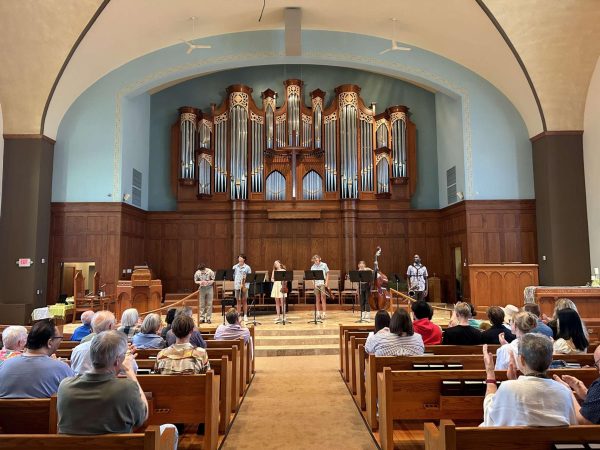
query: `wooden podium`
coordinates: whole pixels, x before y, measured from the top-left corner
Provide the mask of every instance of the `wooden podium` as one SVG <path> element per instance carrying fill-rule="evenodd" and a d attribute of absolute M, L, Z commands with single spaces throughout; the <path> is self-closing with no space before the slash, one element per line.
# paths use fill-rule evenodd
<path fill-rule="evenodd" d="M 115 314 L 119 321 L 123 311 L 129 308 L 135 308 L 141 313 L 160 308 L 162 299 L 162 287 L 161 280 L 157 279 L 152 279 L 152 274 L 149 268 L 145 266 L 136 266 L 133 272 L 130 280 L 119 280 L 117 284 L 117 289 L 116 294 L 117 298 L 116 305 L 116 312 Z"/>
<path fill-rule="evenodd" d="M 525 287 L 538 285 L 538 264 L 528 264 L 509 263 L 505 264 L 469 264 L 470 291 L 470 296 L 471 302 L 474 306 L 484 308 L 491 306 L 504 306 L 511 304 L 519 307 L 523 306 L 524 301 L 523 294 Z"/>

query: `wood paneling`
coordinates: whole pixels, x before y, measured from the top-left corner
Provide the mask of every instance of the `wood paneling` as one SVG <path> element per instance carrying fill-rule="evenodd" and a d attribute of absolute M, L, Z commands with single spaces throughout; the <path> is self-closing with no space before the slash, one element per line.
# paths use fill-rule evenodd
<path fill-rule="evenodd" d="M 504 306 L 511 304 L 521 307 L 524 303 L 523 290 L 528 286 L 536 286 L 538 283 L 538 268 L 537 264 L 471 264 L 469 268 L 471 284 L 471 295 L 472 303 L 476 306 Z"/>

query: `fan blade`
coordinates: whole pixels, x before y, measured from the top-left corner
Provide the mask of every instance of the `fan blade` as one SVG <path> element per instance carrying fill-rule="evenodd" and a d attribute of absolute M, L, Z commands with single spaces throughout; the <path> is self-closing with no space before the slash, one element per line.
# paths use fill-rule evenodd
<path fill-rule="evenodd" d="M 392 50 L 392 48 L 389 48 L 384 50 L 378 53 L 381 55 L 382 55 Z"/>
<path fill-rule="evenodd" d="M 191 46 L 190 45 L 186 52 L 187 55 L 188 53 L 188 55 L 195 49 Z"/>
<path fill-rule="evenodd" d="M 411 48 L 405 47 L 397 47 L 392 50 L 405 51 L 411 51 Z"/>
<path fill-rule="evenodd" d="M 210 45 L 195 45 L 194 48 L 199 49 L 209 49 L 213 47 Z"/>

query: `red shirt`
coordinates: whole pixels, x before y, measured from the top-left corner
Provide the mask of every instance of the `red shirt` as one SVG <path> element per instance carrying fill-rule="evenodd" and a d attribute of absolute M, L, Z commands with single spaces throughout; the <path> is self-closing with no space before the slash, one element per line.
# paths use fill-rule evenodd
<path fill-rule="evenodd" d="M 427 318 L 417 320 L 413 321 L 414 332 L 419 333 L 422 337 L 425 345 L 434 345 L 441 344 L 442 340 L 442 332 L 441 328 L 433 323 Z"/>

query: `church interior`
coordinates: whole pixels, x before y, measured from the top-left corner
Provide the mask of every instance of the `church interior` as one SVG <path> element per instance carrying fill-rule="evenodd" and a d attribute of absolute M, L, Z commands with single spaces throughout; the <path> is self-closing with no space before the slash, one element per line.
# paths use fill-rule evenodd
<path fill-rule="evenodd" d="M 600 448 L 600 238 L 599 180 L 594 171 L 600 168 L 600 0 L 382 0 L 373 5 L 355 1 L 228 0 L 223 3 L 192 0 L 4 0 L 0 2 L 0 428 L 0 449 L 24 448 L 199 449 L 377 449 L 428 450 Z"/>

